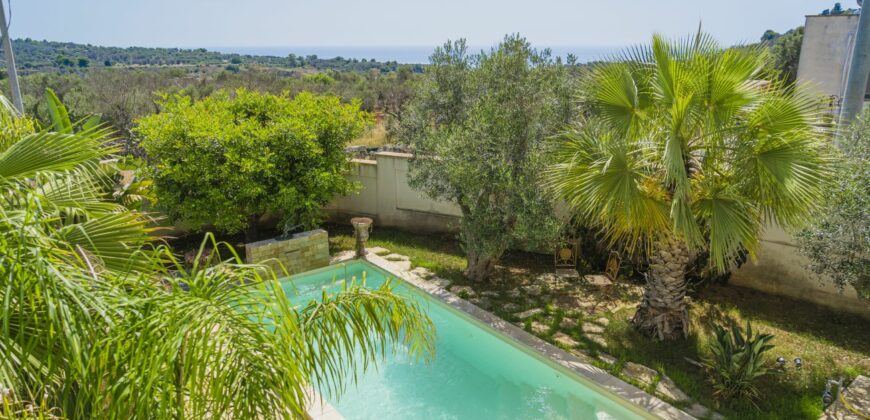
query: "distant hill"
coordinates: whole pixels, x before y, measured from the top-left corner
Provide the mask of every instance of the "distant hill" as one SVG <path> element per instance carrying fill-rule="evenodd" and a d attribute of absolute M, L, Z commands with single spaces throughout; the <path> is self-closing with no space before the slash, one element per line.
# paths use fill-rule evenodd
<path fill-rule="evenodd" d="M 17 67 L 22 74 L 51 71 L 63 72 L 84 70 L 97 67 L 128 66 L 171 66 L 222 65 L 231 70 L 236 69 L 240 65 L 252 64 L 280 68 L 311 68 L 321 70 L 330 69 L 342 71 L 368 71 L 375 68 L 383 73 L 394 71 L 400 66 L 396 61 L 380 62 L 374 60 L 341 58 L 320 58 L 315 55 L 297 56 L 293 54 L 283 57 L 256 55 L 232 54 L 210 51 L 203 48 L 197 49 L 131 47 L 107 47 L 67 42 L 41 41 L 29 39 L 13 39 L 13 49 L 16 55 Z"/>

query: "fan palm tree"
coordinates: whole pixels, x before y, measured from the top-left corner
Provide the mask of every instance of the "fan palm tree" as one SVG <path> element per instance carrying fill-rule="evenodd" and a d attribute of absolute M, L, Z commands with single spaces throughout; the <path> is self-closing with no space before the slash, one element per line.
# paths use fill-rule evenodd
<path fill-rule="evenodd" d="M 107 174 L 101 162 L 114 152 L 109 132 L 94 124 L 70 124 L 60 108 L 50 131 L 37 131 L 31 120 L 21 116 L 0 95 L 0 384 L 3 388 L 1 412 L 4 417 L 137 418 L 304 418 L 309 386 L 329 395 L 342 392 L 357 369 L 375 363 L 386 349 L 404 349 L 414 356 L 426 358 L 433 354 L 433 325 L 418 306 L 393 293 L 388 285 L 373 291 L 353 284 L 341 292 L 298 308 L 291 307 L 274 273 L 264 274 L 263 267 L 242 264 L 231 248 L 207 237 L 202 245 L 225 250 L 223 258 L 217 251 L 188 269 L 177 261 L 168 246 L 155 246 L 147 215 L 116 204 L 105 187 Z"/>
<path fill-rule="evenodd" d="M 644 297 L 632 321 L 640 331 L 662 340 L 681 336 L 688 332 L 685 273 L 687 265 L 697 252 L 707 252 L 712 269 L 725 272 L 742 252 L 754 257 L 765 224 L 778 224 L 788 229 L 807 223 L 828 177 L 828 159 L 823 144 L 824 135 L 816 100 L 799 88 L 776 80 L 765 80 L 762 71 L 767 57 L 762 50 L 753 48 L 720 48 L 710 37 L 701 34 L 676 43 L 654 35 L 651 46 L 629 49 L 619 60 L 594 67 L 587 85 L 592 110 L 576 127 L 559 138 L 554 147 L 554 162 L 547 170 L 548 183 L 557 196 L 614 244 L 647 252 L 649 264 Z"/>

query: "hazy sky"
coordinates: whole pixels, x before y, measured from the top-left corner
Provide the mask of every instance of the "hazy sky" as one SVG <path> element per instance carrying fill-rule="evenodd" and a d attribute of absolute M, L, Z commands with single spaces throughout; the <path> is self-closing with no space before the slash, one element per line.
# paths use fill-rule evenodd
<path fill-rule="evenodd" d="M 465 37 L 471 45 L 491 45 L 507 33 L 519 32 L 537 46 L 611 46 L 646 42 L 654 31 L 674 36 L 692 33 L 700 23 L 723 43 L 754 41 L 767 29 L 783 31 L 803 24 L 805 14 L 815 14 L 833 5 L 834 0 L 561 0 L 444 0 L 426 1 L 404 0 L 105 0 L 12 0 L 12 36 L 117 46 L 213 47 L 218 46 L 419 46 L 439 44 L 448 39 Z M 855 0 L 844 0 L 843 7 L 856 7 Z"/>

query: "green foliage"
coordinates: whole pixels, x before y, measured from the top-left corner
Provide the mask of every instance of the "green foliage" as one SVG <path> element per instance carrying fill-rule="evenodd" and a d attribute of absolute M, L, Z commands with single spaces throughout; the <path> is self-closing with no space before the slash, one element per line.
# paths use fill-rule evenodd
<path fill-rule="evenodd" d="M 166 96 L 159 102 L 163 112 L 140 119 L 135 132 L 142 136 L 142 146 L 149 156 L 153 170 L 152 175 L 159 205 L 174 220 L 183 220 L 198 228 L 214 227 L 231 234 L 251 227 L 263 214 L 280 214 L 286 227 L 314 227 L 319 223 L 321 207 L 336 195 L 348 193 L 353 185 L 343 176 L 348 164 L 343 150 L 347 142 L 361 134 L 370 119 L 367 113 L 360 111 L 358 101 L 343 105 L 338 98 L 304 93 L 292 98 L 239 90 L 232 94 L 223 91 L 199 101 L 180 95 Z"/>
<path fill-rule="evenodd" d="M 796 81 L 802 43 L 804 32 L 803 26 L 790 30 L 784 34 L 775 39 L 771 48 L 771 53 L 773 58 L 772 63 L 773 67 L 786 82 L 791 83 Z"/>
<path fill-rule="evenodd" d="M 295 71 L 289 72 L 273 68 L 246 66 L 235 73 L 226 71 L 221 67 L 174 67 L 170 68 L 152 67 L 93 69 L 81 74 L 38 73 L 22 77 L 21 84 L 27 113 L 46 125 L 50 124 L 49 104 L 45 95 L 46 88 L 51 88 L 67 108 L 73 121 L 92 115 L 99 115 L 102 121 L 115 132 L 123 153 L 144 157 L 144 153 L 138 145 L 139 138 L 132 134 L 135 119 L 158 112 L 159 97 L 152 92 L 181 93 L 197 100 L 223 89 L 232 91 L 242 87 L 266 93 L 279 94 L 287 90 L 292 97 L 301 92 L 336 95 L 346 103 L 359 98 L 362 109 L 371 112 L 383 112 L 397 120 L 401 115 L 404 103 L 411 94 L 411 86 L 418 75 L 419 68 L 412 66 L 400 66 L 397 71 L 384 74 L 378 71 L 368 73 L 327 71 L 322 75 L 335 83 L 319 83 L 320 76 L 306 77 L 310 72 Z"/>
<path fill-rule="evenodd" d="M 434 327 L 419 307 L 392 293 L 389 284 L 375 291 L 351 284 L 334 296 L 324 295 L 322 301 L 291 307 L 274 273 L 264 275 L 263 267 L 242 264 L 232 248 L 206 236 L 192 267 L 185 267 L 168 248 L 145 246 L 153 240 L 144 215 L 110 202 L 100 187 L 102 174 L 96 163 L 112 154 L 104 131 L 79 131 L 71 133 L 33 132 L 31 124 L 20 124 L 13 130 L 5 123 L 0 148 L 0 367 L 0 382 L 4 386 L 2 416 L 37 418 L 303 418 L 307 386 L 316 386 L 325 394 L 340 394 L 358 371 L 375 364 L 386 349 L 407 351 L 416 360 L 433 354 Z M 0 114 L 4 122 L 22 121 L 6 106 Z"/>
<path fill-rule="evenodd" d="M 739 326 L 735 325 L 728 329 L 716 324 L 711 326 L 715 337 L 709 344 L 711 355 L 703 360 L 703 364 L 707 372 L 707 377 L 714 390 L 713 396 L 718 400 L 725 401 L 739 400 L 748 401 L 757 400 L 761 396 L 755 385 L 759 378 L 769 374 L 773 371 L 764 359 L 764 354 L 775 347 L 770 342 L 774 337 L 769 334 L 753 334 L 751 325 L 747 320 L 745 333 Z"/>
<path fill-rule="evenodd" d="M 831 9 L 826 9 L 821 12 L 821 15 L 826 16 L 848 15 L 852 15 L 856 14 L 860 10 L 852 8 L 843 9 L 841 2 L 836 2 Z"/>
<path fill-rule="evenodd" d="M 870 158 L 870 111 L 865 111 L 861 117 L 852 123 L 840 140 L 841 157 L 837 170 L 833 187 L 826 190 L 821 200 L 824 204 L 823 216 L 809 228 L 798 235 L 798 242 L 802 253 L 809 257 L 811 270 L 817 274 L 834 280 L 835 284 L 842 290 L 847 285 L 853 286 L 861 298 L 870 299 L 870 256 L 867 251 L 870 247 Z"/>
<path fill-rule="evenodd" d="M 404 111 L 395 135 L 418 154 L 410 165 L 410 184 L 432 197 L 457 203 L 462 210 L 461 239 L 470 264 L 465 274 L 476 281 L 486 278 L 494 263 L 510 245 L 528 248 L 553 240 L 558 227 L 549 201 L 539 189 L 539 175 L 543 165 L 544 139 L 566 124 L 571 113 L 571 92 L 567 69 L 551 59 L 548 51 L 541 52 L 531 48 L 525 39 L 516 35 L 506 37 L 500 45 L 487 53 L 469 55 L 464 41 L 448 43 L 433 52 L 430 65 L 416 89 L 416 94 Z"/>
<path fill-rule="evenodd" d="M 771 82 L 763 87 L 755 82 L 768 57 L 757 48 L 723 49 L 704 34 L 674 43 L 655 35 L 651 47 L 629 50 L 622 61 L 598 65 L 589 81 L 591 116 L 555 142 L 554 164 L 547 170 L 551 188 L 586 222 L 602 230 L 612 243 L 642 244 L 663 236 L 675 235 L 696 250 L 708 250 L 713 268 L 724 272 L 745 249 L 752 255 L 757 248 L 763 224 L 769 221 L 787 227 L 800 227 L 810 220 L 829 175 L 828 154 L 824 146 L 816 98 L 782 82 Z"/>
<path fill-rule="evenodd" d="M 128 66 L 210 65 L 239 64 L 253 64 L 281 68 L 310 68 L 321 70 L 359 71 L 366 72 L 373 69 L 385 73 L 395 71 L 401 66 L 395 61 L 379 62 L 375 60 L 362 60 L 338 57 L 332 58 L 318 58 L 317 56 L 299 57 L 293 54 L 286 57 L 250 55 L 243 55 L 211 51 L 201 48 L 193 49 L 132 47 L 107 47 L 67 42 L 40 41 L 28 39 L 13 39 L 13 48 L 16 53 L 16 60 L 21 72 L 27 74 L 36 71 L 73 71 L 77 67 L 81 70 L 89 67 L 91 62 Z"/>

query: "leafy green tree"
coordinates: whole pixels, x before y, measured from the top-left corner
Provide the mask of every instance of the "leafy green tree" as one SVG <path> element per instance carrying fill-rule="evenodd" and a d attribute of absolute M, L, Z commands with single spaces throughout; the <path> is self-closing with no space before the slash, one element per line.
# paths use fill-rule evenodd
<path fill-rule="evenodd" d="M 804 32 L 803 26 L 791 30 L 776 38 L 771 49 L 771 53 L 773 57 L 772 64 L 786 82 L 791 83 L 796 81 L 802 43 Z"/>
<path fill-rule="evenodd" d="M 627 51 L 623 60 L 596 66 L 589 81 L 591 116 L 556 142 L 553 165 L 547 170 L 551 187 L 575 212 L 615 243 L 646 252 L 649 262 L 644 297 L 632 321 L 639 330 L 658 339 L 676 338 L 688 333 L 685 272 L 694 251 L 707 251 L 711 266 L 722 273 L 746 250 L 754 258 L 764 224 L 775 223 L 789 229 L 807 224 L 826 185 L 829 168 L 816 99 L 781 81 L 758 82 L 767 57 L 758 48 L 722 49 L 708 36 L 701 34 L 679 42 L 669 42 L 655 35 L 651 46 Z"/>
<path fill-rule="evenodd" d="M 229 234 L 245 230 L 248 241 L 255 240 L 258 219 L 265 214 L 282 215 L 284 228 L 315 227 L 320 221 L 321 207 L 336 195 L 348 193 L 353 186 L 344 176 L 348 163 L 343 150 L 347 142 L 357 137 L 370 121 L 369 114 L 360 111 L 358 101 L 344 104 L 336 97 L 303 93 L 293 98 L 239 90 L 232 94 L 223 90 L 197 102 L 183 95 L 166 96 L 160 101 L 161 113 L 141 118 L 135 131 L 142 137 L 142 145 L 153 165 L 152 175 L 159 205 L 174 220 L 183 220 L 198 228 L 214 227 Z"/>
<path fill-rule="evenodd" d="M 229 246 L 207 239 L 214 252 L 189 267 L 183 266 L 166 246 L 152 247 L 145 216 L 110 201 L 101 188 L 99 163 L 113 153 L 108 132 L 98 129 L 63 132 L 35 131 L 31 120 L 17 116 L 8 101 L 0 95 L 0 322 L 0 381 L 4 388 L 0 416 L 28 418 L 305 418 L 306 387 L 313 386 L 328 394 L 342 393 L 355 369 L 376 363 L 385 348 L 407 348 L 412 358 L 432 355 L 434 327 L 417 306 L 392 293 L 388 285 L 372 291 L 349 284 L 342 292 L 295 307 L 287 304 L 287 298 L 274 275 L 263 276 L 261 268 L 242 264 Z"/>
<path fill-rule="evenodd" d="M 861 298 L 870 299 L 870 222 L 870 131 L 870 111 L 865 111 L 860 119 L 851 124 L 846 135 L 841 137 L 839 145 L 842 153 L 836 174 L 834 186 L 826 191 L 823 197 L 824 207 L 823 217 L 798 236 L 801 251 L 811 260 L 810 269 L 817 274 L 832 279 L 841 290 L 848 285 L 853 286 Z"/>
<path fill-rule="evenodd" d="M 777 32 L 770 29 L 767 29 L 760 39 L 763 42 L 769 42 L 773 41 L 779 37 L 781 36 L 781 34 Z"/>
<path fill-rule="evenodd" d="M 512 246 L 532 247 L 552 240 L 558 227 L 549 201 L 541 192 L 539 185 L 540 172 L 544 166 L 543 157 L 544 139 L 566 125 L 571 113 L 571 91 L 565 68 L 552 60 L 547 52 L 533 50 L 525 39 L 513 34 L 488 53 L 469 55 L 464 41 L 448 43 L 433 52 L 430 63 L 404 113 L 397 134 L 399 140 L 411 146 L 417 155 L 410 165 L 410 185 L 434 198 L 456 203 L 462 209 L 461 240 L 467 259 L 466 277 L 475 281 L 487 280 L 504 251 Z"/>

